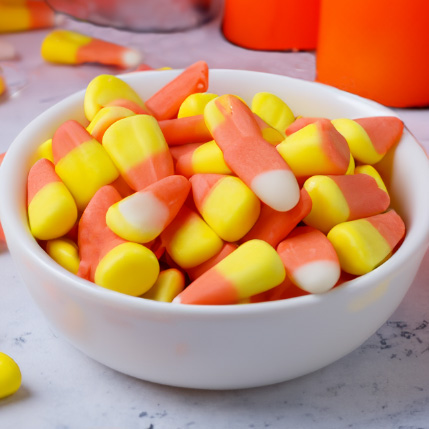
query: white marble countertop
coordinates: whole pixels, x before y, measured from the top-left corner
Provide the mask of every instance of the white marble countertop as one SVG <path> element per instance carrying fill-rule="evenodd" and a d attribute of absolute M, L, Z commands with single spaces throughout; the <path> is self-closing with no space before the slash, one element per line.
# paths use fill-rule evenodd
<path fill-rule="evenodd" d="M 401 305 L 386 323 L 358 349 L 322 370 L 285 383 L 254 389 L 230 391 L 212 391 L 190 390 L 158 385 L 128 377 L 103 366 L 77 351 L 63 339 L 56 336 L 32 300 L 18 274 L 6 249 L 0 255 L 0 350 L 12 356 L 20 366 L 24 383 L 15 395 L 0 401 L 0 429 L 32 428 L 81 429 L 141 428 L 146 429 L 183 428 L 392 428 L 413 429 L 429 427 L 429 263 L 428 253 L 413 284 Z M 145 55 L 145 62 L 154 67 L 168 66 L 182 68 L 201 58 L 212 68 L 246 69 L 276 73 L 309 80 L 315 79 L 315 53 L 255 52 L 239 48 L 225 41 L 219 31 L 219 19 L 195 30 L 173 34 L 140 34 L 114 30 L 66 20 L 63 26 L 140 49 Z M 101 73 L 120 73 L 116 69 L 93 65 L 75 67 L 49 65 L 42 60 L 39 53 L 41 42 L 49 30 L 0 35 L 15 46 L 20 56 L 18 60 L 1 62 L 9 87 L 9 94 L 0 98 L 0 152 L 6 151 L 21 129 L 40 113 L 76 90 L 84 89 L 92 78 Z M 429 109 L 396 109 L 410 130 L 429 152 Z"/>

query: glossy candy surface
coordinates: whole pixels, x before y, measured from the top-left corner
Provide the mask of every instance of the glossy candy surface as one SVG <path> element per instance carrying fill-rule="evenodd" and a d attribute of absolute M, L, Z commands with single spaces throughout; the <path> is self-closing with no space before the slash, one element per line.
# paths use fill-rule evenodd
<path fill-rule="evenodd" d="M 21 378 L 22 380 L 21 372 L 18 365 L 16 363 L 12 358 L 4 353 L 0 352 L 0 399 L 5 398 L 15 393 L 19 388 L 21 384 Z"/>

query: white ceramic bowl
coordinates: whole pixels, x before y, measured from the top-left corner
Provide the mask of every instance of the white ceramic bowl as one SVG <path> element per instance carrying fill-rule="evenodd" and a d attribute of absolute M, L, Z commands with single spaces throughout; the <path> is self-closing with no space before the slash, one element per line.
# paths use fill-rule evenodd
<path fill-rule="evenodd" d="M 83 105 L 84 90 L 61 102 L 41 115 L 26 127 L 11 145 L 1 169 L 0 185 L 1 217 L 10 250 L 18 270 L 34 299 L 54 329 L 76 347 L 95 360 L 124 373 L 146 380 L 176 386 L 212 389 L 224 389 L 252 387 L 285 381 L 324 367 L 355 349 L 374 333 L 389 317 L 400 303 L 412 282 L 428 246 L 429 236 L 429 194 L 426 187 L 429 182 L 429 161 L 423 150 L 406 129 L 397 149 L 380 165 L 384 179 L 391 189 L 392 204 L 404 218 L 407 228 L 407 235 L 400 249 L 384 264 L 370 273 L 343 285 L 323 295 L 306 296 L 283 301 L 231 306 L 193 306 L 155 302 L 128 296 L 104 289 L 71 274 L 53 262 L 32 237 L 27 226 L 25 203 L 26 179 L 32 153 L 40 143 L 46 140 L 63 121 L 73 118 L 84 122 Z M 392 111 L 375 103 L 323 85 L 265 73 L 223 70 L 210 70 L 210 93 L 235 93 L 249 101 L 254 93 L 261 91 L 273 92 L 284 99 L 296 114 L 331 118 L 394 115 Z M 146 99 L 179 72 L 178 71 L 132 73 L 122 77 Z"/>

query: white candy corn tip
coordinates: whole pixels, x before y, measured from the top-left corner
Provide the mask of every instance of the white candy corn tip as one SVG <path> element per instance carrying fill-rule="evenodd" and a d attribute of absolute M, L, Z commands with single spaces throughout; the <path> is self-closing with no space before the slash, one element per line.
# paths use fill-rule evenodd
<path fill-rule="evenodd" d="M 283 212 L 292 209 L 298 202 L 300 198 L 300 190 L 295 175 L 289 170 L 270 170 L 255 176 L 250 186 L 253 192 L 266 204 L 275 210 Z"/>
<path fill-rule="evenodd" d="M 179 303 L 180 305 L 181 301 L 180 295 L 176 296 L 172 301 L 172 303 Z"/>
<path fill-rule="evenodd" d="M 133 49 L 127 49 L 124 53 L 122 58 L 123 64 L 123 66 L 127 68 L 130 67 L 135 67 L 141 64 L 143 58 L 142 54 L 138 51 Z"/>
<path fill-rule="evenodd" d="M 161 232 L 165 225 L 169 216 L 169 212 L 164 203 L 159 200 L 152 194 L 148 192 L 139 192 L 141 193 L 136 193 L 118 203 L 118 209 L 124 218 L 134 229 L 143 231 L 142 233 L 150 234 L 151 232 L 156 236 Z M 151 237 L 147 240 L 149 241 L 156 237 Z"/>
<path fill-rule="evenodd" d="M 320 261 L 316 261 L 305 264 L 293 271 L 293 282 L 299 287 L 307 292 L 317 294 L 326 292 L 333 288 L 340 276 L 340 268 L 339 264 L 329 260 L 324 260 Z"/>

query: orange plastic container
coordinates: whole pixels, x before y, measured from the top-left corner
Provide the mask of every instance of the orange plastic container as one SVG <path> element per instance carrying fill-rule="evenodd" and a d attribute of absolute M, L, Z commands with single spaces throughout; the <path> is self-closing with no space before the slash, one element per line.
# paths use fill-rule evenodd
<path fill-rule="evenodd" d="M 393 107 L 429 106 L 429 0 L 362 0 L 356 1 L 334 0 L 321 0 L 319 35 L 316 62 L 317 76 L 316 80 L 376 101 L 382 104 Z"/>
<path fill-rule="evenodd" d="M 312 50 L 316 48 L 318 28 L 320 0 L 308 0 L 304 1 L 288 0 L 266 0 L 262 1 L 250 0 L 225 0 L 222 29 L 224 35 L 230 42 L 243 47 L 256 50 Z"/>

